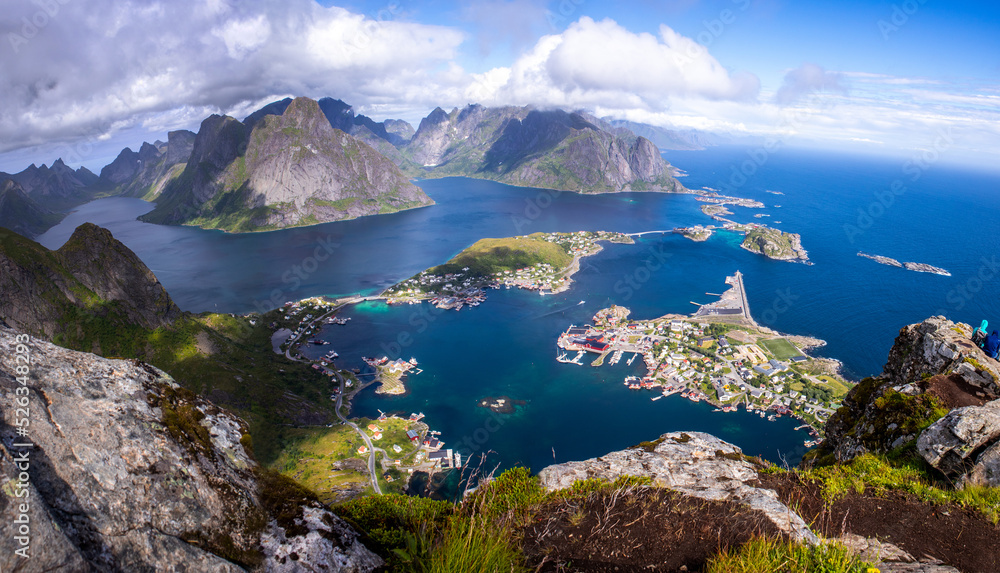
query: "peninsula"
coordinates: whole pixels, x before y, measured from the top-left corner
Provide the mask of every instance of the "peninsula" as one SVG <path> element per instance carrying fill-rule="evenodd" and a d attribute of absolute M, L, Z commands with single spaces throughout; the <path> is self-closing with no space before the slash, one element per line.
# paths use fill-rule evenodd
<path fill-rule="evenodd" d="M 633 375 L 625 378 L 624 385 L 632 390 L 656 390 L 653 401 L 676 394 L 696 402 L 704 400 L 727 412 L 736 411 L 738 404 L 771 420 L 783 415 L 792 415 L 804 421 L 816 439 L 828 417 L 833 414 L 852 385 L 838 374 L 836 361 L 808 357 L 799 349 L 824 345 L 823 341 L 806 337 L 785 336 L 757 325 L 750 316 L 741 274 L 737 273 L 725 281 L 732 287 L 715 303 L 701 306 L 692 316 L 669 315 L 649 320 L 631 320 L 629 308 L 614 306 L 598 311 L 589 326 L 572 325 L 558 337 L 557 346 L 564 351 L 556 355 L 559 362 L 583 365 L 583 357 L 588 353 L 597 355 L 590 365 L 601 366 L 609 355 L 608 363 L 615 364 L 630 352 L 629 364 L 641 355 L 646 371 L 644 376 Z M 816 445 L 815 439 L 804 442 L 806 446 Z"/>

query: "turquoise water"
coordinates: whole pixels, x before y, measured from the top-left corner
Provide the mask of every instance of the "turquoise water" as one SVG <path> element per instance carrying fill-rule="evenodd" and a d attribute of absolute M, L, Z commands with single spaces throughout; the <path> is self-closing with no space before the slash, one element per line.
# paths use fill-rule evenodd
<path fill-rule="evenodd" d="M 766 203 L 764 223 L 800 234 L 814 266 L 771 261 L 738 249 L 739 236 L 719 233 L 703 244 L 670 235 L 647 235 L 635 245 L 610 245 L 599 255 L 586 259 L 571 291 L 547 298 L 517 290 L 489 291 L 489 301 L 478 308 L 432 315 L 428 305 L 389 308 L 378 303 L 349 309 L 348 326 L 332 326 L 328 336 L 348 367 L 357 364 L 361 355 L 392 354 L 416 357 L 426 372 L 411 379 L 406 396 L 382 398 L 367 390 L 355 403 L 355 414 L 423 411 L 448 445 L 468 452 L 493 450 L 502 466 L 521 463 L 537 469 L 549 463 L 595 456 L 676 430 L 706 430 L 771 460 L 798 461 L 806 434 L 792 431 L 794 420 L 770 422 L 742 413 L 724 414 L 675 396 L 651 402 L 651 393 L 628 391 L 620 382 L 641 363 L 594 368 L 556 363 L 554 340 L 569 324 L 586 322 L 596 310 L 612 303 L 628 306 L 638 318 L 689 312 L 725 288 L 724 277 L 742 270 L 752 313 L 758 322 L 783 332 L 816 336 L 829 342 L 816 353 L 841 360 L 850 378 L 878 373 L 900 327 L 935 314 L 975 324 L 984 318 L 1000 325 L 998 238 L 1000 211 L 994 205 L 1000 176 L 933 165 L 915 181 L 901 163 L 871 158 L 785 150 L 770 156 L 739 188 L 730 188 L 733 172 L 750 158 L 745 148 L 667 153 L 667 159 L 691 174 L 682 181 L 690 188 L 708 186 Z M 246 312 L 317 294 L 370 293 L 447 259 L 482 236 L 500 237 L 539 231 L 606 230 L 636 232 L 709 222 L 692 196 L 641 194 L 587 196 L 511 187 L 490 182 L 458 178 L 418 182 L 438 205 L 403 213 L 261 234 L 241 235 L 140 223 L 134 218 L 151 207 L 135 199 L 106 199 L 81 207 L 39 240 L 51 249 L 60 246 L 81 221 L 105 225 L 150 266 L 184 310 Z M 952 271 L 951 277 L 904 271 L 855 256 L 860 251 L 939 266 Z M 504 394 L 527 403 L 512 416 L 496 419 L 475 404 L 483 396 Z M 734 207 L 732 219 L 750 223 L 758 211 Z M 885 195 L 897 178 L 907 186 L 904 194 Z M 629 275 L 638 280 L 638 289 L 627 285 Z"/>

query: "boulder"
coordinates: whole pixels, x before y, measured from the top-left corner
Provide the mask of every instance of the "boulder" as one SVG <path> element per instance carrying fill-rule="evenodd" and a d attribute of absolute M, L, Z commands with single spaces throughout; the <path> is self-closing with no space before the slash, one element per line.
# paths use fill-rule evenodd
<path fill-rule="evenodd" d="M 814 544 L 819 540 L 799 515 L 779 501 L 775 491 L 754 486 L 758 476 L 754 465 L 748 461 L 739 448 L 714 436 L 698 432 L 674 432 L 665 434 L 647 446 L 632 448 L 583 461 L 551 465 L 538 473 L 542 486 L 550 490 L 565 489 L 580 479 L 600 478 L 612 481 L 622 476 L 650 477 L 655 486 L 666 487 L 684 494 L 703 499 L 737 502 L 761 511 L 780 529 L 794 539 Z"/>
<path fill-rule="evenodd" d="M 917 450 L 929 464 L 963 483 L 983 483 L 995 486 L 1000 485 L 1000 407 L 1000 400 L 994 400 L 982 406 L 971 406 L 955 409 L 926 429 L 917 440 Z"/>

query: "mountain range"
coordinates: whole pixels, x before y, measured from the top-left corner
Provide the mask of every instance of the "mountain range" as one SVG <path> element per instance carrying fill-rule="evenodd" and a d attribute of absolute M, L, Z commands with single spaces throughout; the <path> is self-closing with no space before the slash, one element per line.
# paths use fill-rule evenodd
<path fill-rule="evenodd" d="M 113 196 L 137 197 L 157 204 L 142 220 L 163 224 L 182 224 L 240 232 L 271 230 L 388 213 L 433 204 L 431 199 L 407 179 L 462 176 L 488 179 L 508 184 L 592 193 L 631 191 L 685 192 L 657 148 L 694 149 L 712 143 L 697 135 L 627 122 L 600 119 L 585 113 L 511 106 L 490 108 L 475 104 L 447 112 L 437 107 L 415 128 L 403 120 L 374 121 L 339 99 L 287 98 L 268 104 L 241 120 L 216 114 L 204 120 L 197 133 L 181 130 L 168 132 L 166 141 L 145 142 L 135 151 L 127 147 L 97 175 L 82 167 L 72 171 L 60 158 L 50 167 L 32 165 L 18 174 L 0 174 L 9 212 L 0 223 L 33 237 L 54 224 L 65 210 L 97 198 Z"/>

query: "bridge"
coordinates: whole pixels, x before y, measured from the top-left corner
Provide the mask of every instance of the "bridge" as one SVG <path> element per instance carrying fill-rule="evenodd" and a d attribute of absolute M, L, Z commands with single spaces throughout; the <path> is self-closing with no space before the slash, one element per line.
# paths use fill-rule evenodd
<path fill-rule="evenodd" d="M 631 236 L 637 236 L 635 237 L 642 236 L 648 234 L 661 234 L 674 233 L 673 229 L 668 230 L 659 230 L 649 231 L 634 233 L 627 233 L 624 235 Z"/>

